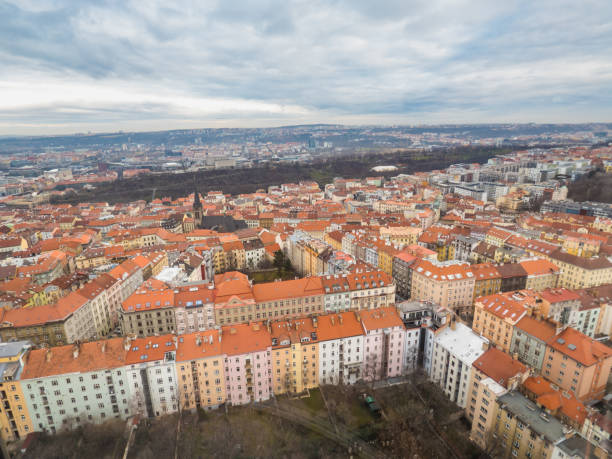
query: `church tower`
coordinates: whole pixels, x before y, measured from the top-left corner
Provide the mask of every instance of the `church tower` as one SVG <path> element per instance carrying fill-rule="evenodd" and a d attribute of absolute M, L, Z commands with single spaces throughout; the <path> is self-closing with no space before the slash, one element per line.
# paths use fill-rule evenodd
<path fill-rule="evenodd" d="M 194 187 L 194 198 L 193 207 L 194 219 L 195 227 L 198 228 L 201 226 L 202 220 L 202 206 L 197 188 Z"/>

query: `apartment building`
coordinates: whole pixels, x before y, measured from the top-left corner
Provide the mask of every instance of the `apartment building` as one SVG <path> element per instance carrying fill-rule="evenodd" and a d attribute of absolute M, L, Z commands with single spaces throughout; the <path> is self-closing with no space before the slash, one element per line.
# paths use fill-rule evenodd
<path fill-rule="evenodd" d="M 424 352 L 424 368 L 428 375 L 429 379 L 440 386 L 448 398 L 462 408 L 466 407 L 468 397 L 471 392 L 469 385 L 472 365 L 487 349 L 489 345 L 488 341 L 474 332 L 467 326 L 459 322 L 451 321 L 449 325 L 439 328 L 429 328 L 426 332 Z"/>
<path fill-rule="evenodd" d="M 504 292 L 522 290 L 526 288 L 527 277 L 527 273 L 521 265 L 517 263 L 502 263 L 502 264 L 495 265 L 501 277 L 501 291 Z"/>
<path fill-rule="evenodd" d="M 541 301 L 538 308 L 543 316 L 548 318 L 561 325 L 567 325 L 575 327 L 579 320 L 580 300 L 580 296 L 575 292 L 566 288 L 557 288 L 555 289 L 546 289 L 539 293 Z"/>
<path fill-rule="evenodd" d="M 521 267 L 526 271 L 527 277 L 525 285 L 525 289 L 529 289 L 535 291 L 540 291 L 549 288 L 556 288 L 558 284 L 560 273 L 559 268 L 549 260 L 542 258 L 526 260 L 520 262 Z"/>
<path fill-rule="evenodd" d="M 215 322 L 220 325 L 250 321 L 255 319 L 255 300 L 251 283 L 246 275 L 236 271 L 231 271 L 226 273 L 215 275 L 215 288 L 214 292 L 215 302 Z"/>
<path fill-rule="evenodd" d="M 557 331 L 556 324 L 546 320 L 542 320 L 540 315 L 533 317 L 525 315 L 514 326 L 510 348 L 510 353 L 517 356 L 518 360 L 539 372 L 541 372 L 546 351 L 547 343 L 555 336 Z"/>
<path fill-rule="evenodd" d="M 57 345 L 95 338 L 96 332 L 88 300 L 76 292 L 72 292 L 56 301 L 57 303 L 26 308 L 4 309 L 0 312 L 0 336 L 3 341 L 20 340 L 28 340 L 35 344 Z"/>
<path fill-rule="evenodd" d="M 253 285 L 253 293 L 256 304 L 253 320 L 262 319 L 277 319 L 282 318 L 297 317 L 314 314 L 320 314 L 324 312 L 324 291 L 321 279 L 320 277 L 308 277 L 308 278 Z"/>
<path fill-rule="evenodd" d="M 359 271 L 348 273 L 320 276 L 320 280 L 324 290 L 324 313 L 352 310 L 369 309 L 388 306 L 395 303 L 395 286 L 391 276 L 381 271 Z"/>
<path fill-rule="evenodd" d="M 174 291 L 167 288 L 165 284 L 154 279 L 148 279 L 142 286 L 123 302 L 120 316 L 121 320 L 121 328 L 124 334 L 128 335 L 132 334 L 140 337 L 151 336 L 155 334 L 162 334 L 175 333 L 176 329 L 176 320 L 174 310 Z"/>
<path fill-rule="evenodd" d="M 500 294 L 495 294 L 476 299 L 474 306 L 474 320 L 472 328 L 475 332 L 486 338 L 494 345 L 505 352 L 509 353 L 513 334 L 513 329 L 518 322 L 528 313 L 527 309 L 520 303 Z"/>
<path fill-rule="evenodd" d="M 612 364 L 612 350 L 607 346 L 591 338 L 572 328 L 567 328 L 549 341 L 544 358 L 543 375 L 563 389 L 573 392 L 580 400 L 587 400 L 599 399 L 604 396 Z"/>
<path fill-rule="evenodd" d="M 455 261 L 447 262 L 434 262 L 427 260 L 418 260 L 411 266 L 412 277 L 411 300 L 422 300 L 435 302 L 443 307 L 455 310 L 472 306 L 475 279 L 474 275 L 469 264 Z"/>
<path fill-rule="evenodd" d="M 328 384 L 354 384 L 363 377 L 364 355 L 364 333 L 360 315 L 356 312 L 340 312 L 319 316 L 313 320 L 319 342 L 319 384 L 323 385 Z"/>
<path fill-rule="evenodd" d="M 128 337 L 129 347 L 125 359 L 125 371 L 131 396 L 131 403 L 136 405 L 134 410 L 140 415 L 146 417 L 160 416 L 173 413 L 178 410 L 177 378 L 175 365 L 177 344 L 175 335 L 166 334 L 161 336 L 155 336 L 130 340 Z"/>
<path fill-rule="evenodd" d="M 173 310 L 175 315 L 176 329 L 176 334 L 185 334 L 208 330 L 215 326 L 215 317 L 214 312 L 215 308 L 214 291 L 214 285 L 204 282 L 198 282 L 189 285 L 177 287 L 173 291 L 174 295 Z"/>
<path fill-rule="evenodd" d="M 395 306 L 369 310 L 363 310 L 359 312 L 364 332 L 364 365 L 363 372 L 364 380 L 369 381 L 384 379 L 398 376 L 402 374 L 404 363 L 405 328 Z"/>
<path fill-rule="evenodd" d="M 555 444 L 565 438 L 566 429 L 561 422 L 547 413 L 541 408 L 516 391 L 512 391 L 500 396 L 497 400 L 497 412 L 491 440 L 494 444 L 496 457 L 509 458 L 513 457 L 524 458 L 547 458 L 551 457 Z"/>
<path fill-rule="evenodd" d="M 86 423 L 100 423 L 112 418 L 126 418 L 132 414 L 131 395 L 125 368 L 127 347 L 124 338 L 115 338 L 108 340 L 61 346 L 45 349 L 31 350 L 21 376 L 21 385 L 34 430 L 54 433 L 62 429 L 73 429 Z"/>
<path fill-rule="evenodd" d="M 417 260 L 417 257 L 406 252 L 400 252 L 393 257 L 392 268 L 392 276 L 397 288 L 397 294 L 403 298 L 410 298 L 411 296 L 412 270 L 410 268 L 413 263 Z"/>
<path fill-rule="evenodd" d="M 135 263 L 131 260 L 126 260 L 108 272 L 108 274 L 119 281 L 119 302 L 125 301 L 144 281 L 142 269 Z"/>
<path fill-rule="evenodd" d="M 547 380 L 541 376 L 531 376 L 525 380 L 520 389 L 521 393 L 551 414 L 559 419 L 565 424 L 575 429 L 580 430 L 587 416 L 587 409 L 583 403 L 577 399 L 573 393 L 563 390 L 555 384 Z"/>
<path fill-rule="evenodd" d="M 599 256 L 587 258 L 571 254 L 558 250 L 551 253 L 549 257 L 554 264 L 559 267 L 560 271 L 559 286 L 571 289 L 576 289 L 589 288 L 612 283 L 612 263 L 605 257 Z"/>
<path fill-rule="evenodd" d="M 467 417 L 472 423 L 470 438 L 482 448 L 486 450 L 488 441 L 495 419 L 497 398 L 509 391 L 515 389 L 530 375 L 527 367 L 507 354 L 495 348 L 490 348 L 474 361 L 471 372 L 469 387 L 470 393 L 467 400 L 465 412 Z"/>
<path fill-rule="evenodd" d="M 301 318 L 291 320 L 275 321 L 270 324 L 270 329 L 272 346 L 271 353 L 272 381 L 273 391 L 275 395 L 287 393 L 298 394 L 318 386 L 319 374 L 319 346 L 317 330 L 313 318 Z"/>
<path fill-rule="evenodd" d="M 21 378 L 24 365 L 32 343 L 28 341 L 16 341 L 7 343 L 0 343 L 0 436 L 4 442 L 18 440 L 33 432 L 33 428 L 26 402 L 21 385 Z"/>
<path fill-rule="evenodd" d="M 181 409 L 186 410 L 194 410 L 200 408 L 208 410 L 217 408 L 226 401 L 225 357 L 221 348 L 221 337 L 222 333 L 218 330 L 206 330 L 208 331 L 179 335 L 177 344 L 176 365 L 178 397 Z"/>
<path fill-rule="evenodd" d="M 226 386 L 225 390 L 227 403 L 234 405 L 240 405 L 269 399 L 272 393 L 272 343 L 270 331 L 261 322 L 248 324 L 235 324 L 221 328 L 221 350 L 225 357 L 224 366 Z"/>
<path fill-rule="evenodd" d="M 491 263 L 471 264 L 471 269 L 474 276 L 474 289 L 473 298 L 475 299 L 480 297 L 494 294 L 501 291 L 501 275 L 495 266 Z"/>

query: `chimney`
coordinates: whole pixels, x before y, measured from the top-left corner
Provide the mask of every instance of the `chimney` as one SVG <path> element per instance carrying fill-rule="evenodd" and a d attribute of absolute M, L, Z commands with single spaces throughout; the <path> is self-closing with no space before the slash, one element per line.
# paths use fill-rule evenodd
<path fill-rule="evenodd" d="M 128 336 L 127 335 L 124 339 L 124 348 L 127 352 L 130 348 L 131 342 L 131 338 Z"/>
<path fill-rule="evenodd" d="M 79 352 L 79 345 L 77 342 L 73 347 L 73 357 L 74 359 L 78 358 Z"/>
<path fill-rule="evenodd" d="M 52 355 L 52 350 L 49 348 L 48 348 L 46 353 L 45 358 L 47 362 L 51 361 Z"/>
<path fill-rule="evenodd" d="M 335 321 L 334 316 L 332 316 L 330 317 L 331 325 L 333 326 L 335 325 Z"/>
<path fill-rule="evenodd" d="M 339 314 L 338 316 L 338 320 L 341 325 L 343 324 L 343 319 L 342 315 Z"/>
<path fill-rule="evenodd" d="M 489 348 L 489 343 L 487 342 L 483 342 L 482 345 L 482 349 L 483 351 L 487 351 Z"/>
<path fill-rule="evenodd" d="M 196 346 L 201 346 L 202 342 L 201 336 L 199 335 L 200 334 L 196 335 Z"/>
<path fill-rule="evenodd" d="M 222 340 L 222 328 L 220 328 L 219 331 L 218 340 L 220 344 Z"/>
<path fill-rule="evenodd" d="M 101 352 L 104 353 L 106 349 L 106 343 L 107 345 L 106 341 L 103 341 L 101 347 Z"/>

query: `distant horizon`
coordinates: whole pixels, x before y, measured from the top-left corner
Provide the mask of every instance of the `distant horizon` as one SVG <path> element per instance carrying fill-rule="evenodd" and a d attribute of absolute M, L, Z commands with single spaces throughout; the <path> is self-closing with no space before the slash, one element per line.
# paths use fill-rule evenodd
<path fill-rule="evenodd" d="M 233 1 L 117 2 L 113 0 L 0 0 L 0 136 L 37 136 L 126 131 L 131 132 L 212 128 L 253 128 L 320 123 L 351 125 L 416 125 L 514 123 L 596 123 L 600 119 L 612 119 L 612 1 L 593 0 L 587 4 L 560 0 L 493 2 L 482 0 L 333 0 L 290 1 L 285 0 Z"/>
<path fill-rule="evenodd" d="M 544 126 L 546 125 L 555 126 L 612 125 L 612 121 L 561 122 L 509 122 L 468 122 L 458 123 L 454 122 L 436 123 L 391 123 L 387 124 L 379 123 L 365 123 L 359 124 L 314 122 L 310 123 L 287 124 L 279 125 L 245 126 L 217 126 L 181 127 L 162 129 L 147 129 L 129 130 L 125 129 L 107 130 L 102 130 L 98 131 L 92 130 L 73 132 L 64 132 L 33 134 L 0 134 L 0 139 L 15 138 L 40 137 L 84 136 L 95 135 L 141 133 L 148 133 L 213 129 L 213 130 L 232 129 L 238 130 L 243 129 L 283 129 L 303 127 L 326 126 L 335 126 L 353 128 L 364 128 L 368 127 L 383 128 L 411 128 L 461 126 L 525 126 L 529 125 L 538 126 Z"/>

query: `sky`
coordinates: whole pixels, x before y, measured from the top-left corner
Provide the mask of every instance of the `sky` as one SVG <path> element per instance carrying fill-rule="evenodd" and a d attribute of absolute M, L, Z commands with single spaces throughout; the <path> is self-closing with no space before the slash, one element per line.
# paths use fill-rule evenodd
<path fill-rule="evenodd" d="M 530 0 L 526 1 L 456 0 L 260 0 L 256 1 L 156 0 L 0 0 L 0 135 L 25 135 L 218 127 L 260 127 L 312 123 L 373 124 L 414 124 L 520 122 L 612 122 L 612 0 Z"/>

